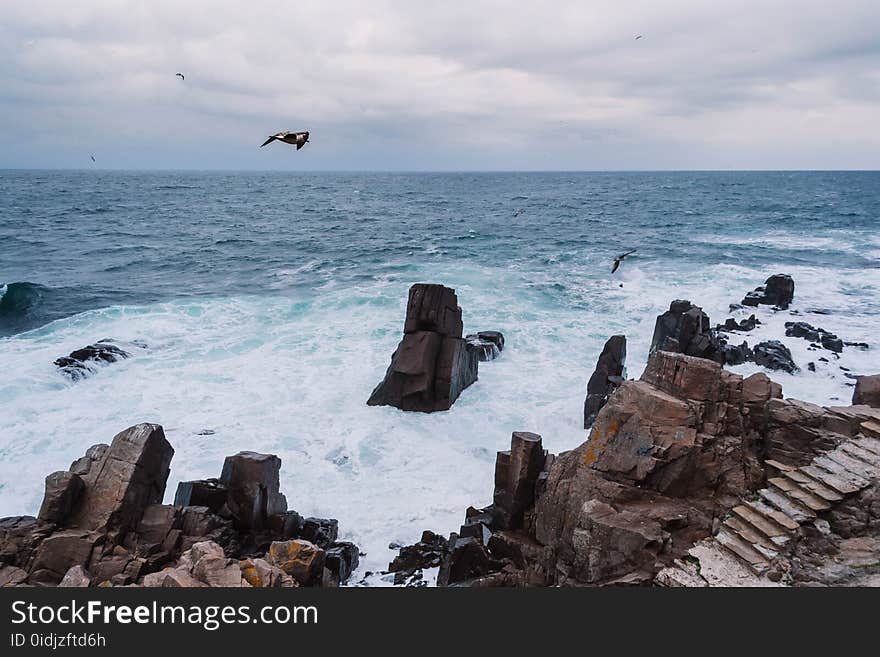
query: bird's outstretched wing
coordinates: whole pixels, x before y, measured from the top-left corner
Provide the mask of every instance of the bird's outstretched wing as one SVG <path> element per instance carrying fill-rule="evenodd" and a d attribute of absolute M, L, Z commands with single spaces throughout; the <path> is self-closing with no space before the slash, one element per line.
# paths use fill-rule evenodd
<path fill-rule="evenodd" d="M 615 259 L 611 272 L 612 274 L 616 272 L 619 267 L 620 263 L 620 259 Z"/>
<path fill-rule="evenodd" d="M 176 73 L 176 76 L 181 78 L 181 80 L 185 80 L 185 76 L 181 73 L 177 72 L 179 73 Z"/>
<path fill-rule="evenodd" d="M 296 149 L 297 151 L 301 149 L 305 144 L 307 142 L 303 141 L 298 141 L 296 145 Z"/>
<path fill-rule="evenodd" d="M 260 146 L 261 148 L 265 146 L 273 141 L 277 140 L 277 136 L 273 135 L 269 136 L 267 140 Z"/>
<path fill-rule="evenodd" d="M 621 259 L 633 254 L 637 253 L 637 249 L 635 249 L 625 253 L 618 257 Z"/>

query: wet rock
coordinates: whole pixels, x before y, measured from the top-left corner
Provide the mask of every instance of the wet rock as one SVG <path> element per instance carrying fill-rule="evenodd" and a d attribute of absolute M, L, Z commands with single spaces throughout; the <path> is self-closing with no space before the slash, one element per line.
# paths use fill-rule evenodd
<path fill-rule="evenodd" d="M 294 578 L 300 585 L 310 585 L 320 582 L 323 572 L 325 560 L 325 552 L 310 542 L 299 539 L 295 539 L 287 541 L 276 541 L 271 544 L 266 559 L 270 563 Z"/>
<path fill-rule="evenodd" d="M 497 331 L 484 331 L 467 335 L 465 339 L 467 343 L 468 349 L 476 352 L 479 361 L 488 361 L 496 359 L 501 353 L 504 347 L 505 342 L 503 334 Z"/>
<path fill-rule="evenodd" d="M 327 547 L 336 541 L 338 533 L 338 521 L 335 519 L 326 519 L 310 517 L 302 521 L 302 525 L 298 533 L 298 537 L 315 544 L 322 549 Z"/>
<path fill-rule="evenodd" d="M 63 526 L 75 508 L 84 489 L 84 483 L 78 475 L 68 471 L 58 471 L 46 476 L 44 498 L 38 516 L 39 520 Z"/>
<path fill-rule="evenodd" d="M 742 304 L 748 306 L 756 306 L 763 304 L 774 306 L 784 310 L 787 309 L 793 300 L 795 285 L 792 277 L 786 274 L 778 274 L 770 276 L 766 281 L 765 284 L 748 293 L 742 301 Z"/>
<path fill-rule="evenodd" d="M 426 530 L 422 534 L 420 541 L 412 545 L 400 547 L 398 556 L 389 564 L 388 571 L 396 574 L 395 583 L 401 584 L 417 572 L 427 568 L 439 567 L 445 554 L 448 550 L 447 539 L 431 531 Z"/>
<path fill-rule="evenodd" d="M 454 290 L 440 285 L 415 284 L 410 290 L 404 336 L 393 355 L 391 363 L 382 382 L 374 389 L 368 401 L 367 405 L 391 405 L 403 410 L 427 412 L 448 410 L 464 389 L 477 380 L 479 359 L 477 350 L 469 349 L 462 335 L 461 313 Z"/>
<path fill-rule="evenodd" d="M 96 343 L 74 351 L 67 356 L 56 359 L 54 363 L 62 372 L 75 382 L 94 371 L 94 365 L 98 363 L 112 363 L 130 356 L 130 354 L 108 340 L 101 340 Z"/>
<path fill-rule="evenodd" d="M 228 490 L 218 479 L 205 479 L 192 481 L 180 482 L 175 495 L 174 505 L 183 507 L 190 506 L 202 506 L 207 507 L 214 513 L 218 513 L 226 502 Z"/>
<path fill-rule="evenodd" d="M 607 340 L 598 359 L 596 367 L 587 384 L 587 394 L 584 406 L 584 428 L 590 427 L 599 411 L 606 402 L 609 396 L 620 384 L 625 377 L 626 347 L 626 337 L 622 335 L 615 335 Z"/>
<path fill-rule="evenodd" d="M 870 375 L 868 376 L 861 376 L 857 377 L 852 402 L 853 405 L 865 405 L 880 409 L 880 375 Z"/>
<path fill-rule="evenodd" d="M 761 323 L 752 313 L 749 317 L 738 322 L 733 318 L 728 318 L 723 325 L 718 325 L 716 328 L 717 331 L 726 331 L 724 332 L 738 331 L 747 332 L 752 330 Z"/>
<path fill-rule="evenodd" d="M 262 530 L 268 525 L 270 516 L 283 514 L 288 510 L 285 496 L 279 492 L 279 475 L 281 460 L 275 455 L 261 454 L 254 452 L 244 451 L 225 459 L 220 482 L 228 491 L 227 506 L 237 528 L 242 531 L 249 532 Z"/>
<path fill-rule="evenodd" d="M 823 348 L 839 353 L 843 350 L 844 342 L 834 334 L 804 322 L 785 322 L 785 334 L 790 337 L 799 337 L 810 341 L 813 343 L 820 343 Z"/>
<path fill-rule="evenodd" d="M 755 346 L 753 351 L 755 363 L 772 370 L 781 370 L 790 373 L 795 373 L 800 369 L 794 362 L 790 350 L 778 340 L 770 340 L 759 343 Z"/>
<path fill-rule="evenodd" d="M 325 556 L 325 568 L 330 571 L 335 579 L 339 584 L 343 584 L 348 580 L 352 573 L 357 567 L 359 563 L 359 549 L 354 543 L 348 542 L 335 542 L 326 549 Z"/>
<path fill-rule="evenodd" d="M 685 354 L 722 362 L 723 358 L 723 341 L 711 330 L 708 316 L 697 306 L 686 300 L 675 300 L 670 304 L 670 309 L 657 318 L 650 348 L 651 352 L 659 350 Z"/>
<path fill-rule="evenodd" d="M 723 358 L 725 365 L 739 365 L 754 360 L 754 353 L 745 340 L 739 346 L 724 344 L 722 348 Z"/>

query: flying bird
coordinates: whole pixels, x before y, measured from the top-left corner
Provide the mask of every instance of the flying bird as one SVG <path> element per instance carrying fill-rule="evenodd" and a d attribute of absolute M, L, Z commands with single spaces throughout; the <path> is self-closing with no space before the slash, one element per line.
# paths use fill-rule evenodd
<path fill-rule="evenodd" d="M 515 217 L 518 217 L 524 211 L 520 208 L 516 208 L 513 215 Z"/>
<path fill-rule="evenodd" d="M 96 161 L 95 157 L 93 156 L 95 155 L 90 155 L 90 157 L 93 163 L 97 162 Z"/>
<path fill-rule="evenodd" d="M 175 74 L 178 78 L 179 76 L 181 80 L 185 80 L 185 76 L 181 73 L 179 72 Z"/>
<path fill-rule="evenodd" d="M 616 272 L 622 262 L 629 256 L 635 253 L 638 250 L 632 250 L 618 256 L 614 259 L 614 263 L 611 272 L 612 274 Z"/>
<path fill-rule="evenodd" d="M 269 136 L 267 140 L 261 145 L 261 148 L 274 141 L 278 140 L 291 145 L 295 145 L 297 150 L 301 149 L 309 140 L 309 131 L 299 132 L 293 132 L 285 131 Z"/>
<path fill-rule="evenodd" d="M 636 37 L 635 35 L 635 40 L 638 40 L 643 38 L 643 35 L 637 35 Z"/>

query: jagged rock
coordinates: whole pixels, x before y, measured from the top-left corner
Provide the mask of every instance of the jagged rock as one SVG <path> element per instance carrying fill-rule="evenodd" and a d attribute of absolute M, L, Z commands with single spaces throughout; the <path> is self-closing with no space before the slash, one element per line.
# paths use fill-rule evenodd
<path fill-rule="evenodd" d="M 728 318 L 723 325 L 718 325 L 716 328 L 717 331 L 723 331 L 727 332 L 734 331 L 740 331 L 747 332 L 752 330 L 761 323 L 752 313 L 749 317 L 738 322 L 733 318 Z"/>
<path fill-rule="evenodd" d="M 87 449 L 84 455 L 73 462 L 69 470 L 72 473 L 81 477 L 89 473 L 95 463 L 100 463 L 110 446 L 102 443 L 94 445 Z"/>
<path fill-rule="evenodd" d="M 503 334 L 497 331 L 484 331 L 467 335 L 465 339 L 467 343 L 468 349 L 476 352 L 479 361 L 488 361 L 496 359 L 500 355 L 503 350 L 505 342 Z"/>
<path fill-rule="evenodd" d="M 68 471 L 58 471 L 46 476 L 44 498 L 38 516 L 40 520 L 54 524 L 63 525 L 74 509 L 79 500 L 84 488 L 83 480 L 76 474 Z"/>
<path fill-rule="evenodd" d="M 67 356 L 56 359 L 54 363 L 67 376 L 76 381 L 93 371 L 93 365 L 99 362 L 112 363 L 130 356 L 130 354 L 106 339 L 72 352 Z"/>
<path fill-rule="evenodd" d="M 348 542 L 336 542 L 327 548 L 325 554 L 325 569 L 330 571 L 335 579 L 337 583 L 345 583 L 359 564 L 359 549 L 354 543 Z"/>
<path fill-rule="evenodd" d="M 681 353 L 722 362 L 724 341 L 710 329 L 709 317 L 699 307 L 686 300 L 675 300 L 670 304 L 670 309 L 657 318 L 650 348 L 651 353 L 658 350 Z"/>
<path fill-rule="evenodd" d="M 584 428 L 590 427 L 599 411 L 606 402 L 608 397 L 625 377 L 626 347 L 626 337 L 622 335 L 614 335 L 606 342 L 598 359 L 596 367 L 587 384 L 587 395 L 584 406 Z"/>
<path fill-rule="evenodd" d="M 81 566 L 87 568 L 94 548 L 103 538 L 101 533 L 72 529 L 55 532 L 43 540 L 35 552 L 33 563 L 29 568 L 29 583 L 40 585 L 57 585 L 68 571 L 74 566 Z"/>
<path fill-rule="evenodd" d="M 774 370 L 781 370 L 790 373 L 795 373 L 800 369 L 794 362 L 790 350 L 778 340 L 770 340 L 759 343 L 755 346 L 753 350 L 755 364 Z"/>
<path fill-rule="evenodd" d="M 497 452 L 495 472 L 495 489 L 493 497 L 493 511 L 497 528 L 504 529 L 515 529 L 522 526 L 524 511 L 531 506 L 534 501 L 536 481 L 543 468 L 546 454 L 542 446 L 541 436 L 528 432 L 513 432 L 510 451 Z"/>
<path fill-rule="evenodd" d="M 739 346 L 725 344 L 722 348 L 723 357 L 725 365 L 739 365 L 754 360 L 754 353 L 745 340 Z"/>
<path fill-rule="evenodd" d="M 790 337 L 800 337 L 815 343 L 818 342 L 825 348 L 838 353 L 843 351 L 844 342 L 834 334 L 804 322 L 785 322 L 785 334 Z"/>
<path fill-rule="evenodd" d="M 260 531 L 268 525 L 270 516 L 283 514 L 288 510 L 285 496 L 279 492 L 279 474 L 281 462 L 277 456 L 244 451 L 234 456 L 226 457 L 219 482 L 228 489 L 227 504 L 237 529 L 244 531 Z"/>
<path fill-rule="evenodd" d="M 242 576 L 249 585 L 256 588 L 290 588 L 297 587 L 298 583 L 294 579 L 279 568 L 272 565 L 263 559 L 257 558 L 248 558 L 240 562 L 240 568 Z"/>
<path fill-rule="evenodd" d="M 865 405 L 880 409 L 880 375 L 869 375 L 867 376 L 861 376 L 857 377 L 852 402 L 853 405 Z"/>
<path fill-rule="evenodd" d="M 393 355 L 391 363 L 382 382 L 374 389 L 368 401 L 367 405 L 391 405 L 403 410 L 427 412 L 448 410 L 464 389 L 477 380 L 479 359 L 477 351 L 469 348 L 462 336 L 461 313 L 454 290 L 438 285 L 415 284 L 410 290 L 404 336 Z"/>
<path fill-rule="evenodd" d="M 742 301 L 742 304 L 748 306 L 757 306 L 760 304 L 772 305 L 781 309 L 787 309 L 793 300 L 795 285 L 792 277 L 786 274 L 776 274 L 771 276 L 766 280 L 765 284 L 748 293 Z"/>
<path fill-rule="evenodd" d="M 465 581 L 486 575 L 493 570 L 494 565 L 487 549 L 481 542 L 471 537 L 458 538 L 453 534 L 451 550 L 445 554 L 438 573 L 437 586 L 447 586 L 451 584 Z"/>
<path fill-rule="evenodd" d="M 338 532 L 338 521 L 335 519 L 326 519 L 310 517 L 303 520 L 298 533 L 298 537 L 314 544 L 320 548 L 325 549 L 337 540 Z"/>
<path fill-rule="evenodd" d="M 89 530 L 106 531 L 119 536 L 136 527 L 147 505 L 161 502 L 170 468 L 170 463 L 174 450 L 165 438 L 162 426 L 144 423 L 126 429 L 115 436 L 110 446 L 85 474 L 80 475 L 84 484 L 82 500 L 66 525 Z"/>
<path fill-rule="evenodd" d="M 8 566 L 0 566 L 0 588 L 20 586 L 26 583 L 28 572 L 18 567 L 6 565 Z"/>
<path fill-rule="evenodd" d="M 413 577 L 414 574 L 426 568 L 439 567 L 445 554 L 448 550 L 447 540 L 441 536 L 426 529 L 422 534 L 420 541 L 412 545 L 400 547 L 398 555 L 388 566 L 388 571 L 395 574 L 395 584 L 401 584 Z"/>
<path fill-rule="evenodd" d="M 191 481 L 179 482 L 173 505 L 182 507 L 193 506 L 203 506 L 208 508 L 214 513 L 219 512 L 227 500 L 228 490 L 217 478 Z"/>
<path fill-rule="evenodd" d="M 308 585 L 319 582 L 323 572 L 325 560 L 325 552 L 312 543 L 299 539 L 295 539 L 287 541 L 277 541 L 272 543 L 267 554 L 267 561 L 293 577 L 299 584 Z"/>

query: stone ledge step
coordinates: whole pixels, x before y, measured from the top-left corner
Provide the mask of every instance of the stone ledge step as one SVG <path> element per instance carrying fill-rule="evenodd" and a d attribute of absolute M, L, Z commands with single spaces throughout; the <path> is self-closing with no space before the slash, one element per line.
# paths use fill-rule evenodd
<path fill-rule="evenodd" d="M 850 472 L 858 475 L 869 481 L 880 475 L 880 469 L 848 454 L 839 447 L 825 454 L 828 458 L 846 467 Z"/>
<path fill-rule="evenodd" d="M 788 497 L 784 492 L 772 486 L 758 491 L 759 495 L 766 503 L 784 513 L 796 522 L 802 523 L 816 516 L 814 512 Z"/>
<path fill-rule="evenodd" d="M 774 545 L 783 545 L 789 540 L 792 530 L 781 523 L 771 515 L 769 515 L 749 504 L 741 505 L 733 508 L 732 512 L 753 526 L 763 534 L 769 538 Z"/>
<path fill-rule="evenodd" d="M 880 468 L 880 455 L 875 454 L 869 450 L 865 449 L 854 441 L 849 441 L 840 445 L 839 449 L 848 455 L 863 462 L 876 469 Z"/>
<path fill-rule="evenodd" d="M 850 440 L 851 443 L 855 444 L 864 449 L 880 456 L 880 439 L 866 436 L 864 434 Z"/>
<path fill-rule="evenodd" d="M 788 530 L 789 534 L 797 530 L 800 526 L 800 524 L 784 513 L 770 506 L 759 500 L 745 502 L 748 506 L 756 512 L 766 517 L 771 519 L 781 526 Z"/>
<path fill-rule="evenodd" d="M 780 477 L 775 478 L 770 478 L 768 482 L 785 493 L 788 497 L 815 512 L 819 512 L 827 510 L 831 508 L 831 504 L 827 501 L 813 494 L 800 485 L 786 478 Z"/>
<path fill-rule="evenodd" d="M 722 528 L 715 537 L 719 544 L 723 546 L 749 566 L 752 570 L 758 574 L 763 574 L 769 566 L 768 560 L 748 543 L 735 535 Z"/>
<path fill-rule="evenodd" d="M 775 587 L 781 584 L 755 574 L 741 559 L 719 544 L 713 537 L 700 542 L 688 550 L 688 554 L 699 562 L 699 576 L 705 580 L 710 587 L 768 587 Z"/>
<path fill-rule="evenodd" d="M 853 465 L 850 463 L 840 463 L 845 459 L 835 452 L 826 452 L 826 453 L 813 459 L 813 463 L 826 470 L 835 474 L 839 477 L 850 481 L 854 486 L 858 486 L 860 490 L 872 482 L 870 477 L 866 477 L 859 472 L 853 470 Z"/>
<path fill-rule="evenodd" d="M 802 472 L 825 484 L 839 493 L 844 496 L 858 492 L 863 487 L 853 483 L 849 479 L 841 477 L 835 473 L 823 468 L 821 468 L 814 464 L 800 467 Z"/>
<path fill-rule="evenodd" d="M 783 477 L 794 482 L 815 495 L 832 504 L 843 500 L 844 496 L 836 491 L 798 469 L 781 472 Z"/>
<path fill-rule="evenodd" d="M 771 558 L 777 556 L 779 546 L 774 544 L 771 540 L 750 523 L 735 515 L 731 515 L 723 523 L 730 531 L 736 534 L 749 543 L 757 550 Z M 762 549 L 757 549 L 759 545 Z"/>
<path fill-rule="evenodd" d="M 871 420 L 862 422 L 860 426 L 863 434 L 868 437 L 876 439 L 880 439 L 880 423 Z"/>

